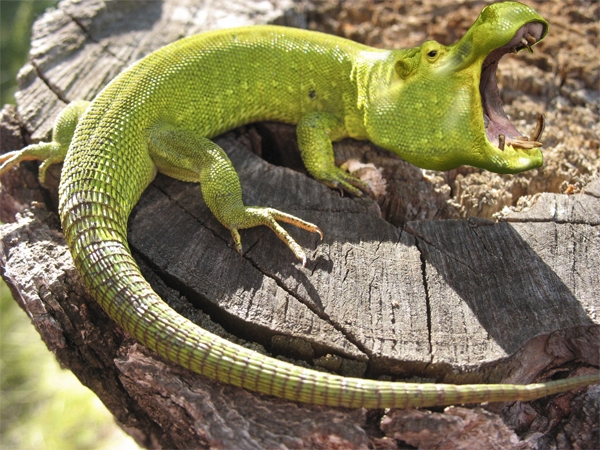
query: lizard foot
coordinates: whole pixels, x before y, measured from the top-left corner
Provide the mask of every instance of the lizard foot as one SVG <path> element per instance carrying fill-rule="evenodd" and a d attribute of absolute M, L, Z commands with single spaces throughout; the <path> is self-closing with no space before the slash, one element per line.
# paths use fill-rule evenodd
<path fill-rule="evenodd" d="M 43 161 L 39 169 L 39 180 L 42 185 L 45 185 L 46 171 L 52 164 L 62 162 L 65 156 L 66 148 L 61 148 L 61 145 L 56 142 L 42 142 L 42 143 L 30 145 L 20 150 L 10 152 L 0 155 L 0 176 L 23 161 L 38 160 Z"/>
<path fill-rule="evenodd" d="M 272 229 L 275 233 L 292 251 L 297 258 L 302 262 L 303 268 L 306 263 L 306 256 L 303 250 L 296 242 L 276 221 L 280 221 L 292 224 L 300 228 L 313 232 L 318 233 L 323 240 L 323 233 L 317 226 L 291 215 L 272 208 L 262 207 L 245 207 L 245 219 L 242 224 L 230 228 L 235 245 L 237 251 L 242 255 L 242 249 L 241 238 L 238 229 L 254 227 L 260 225 L 265 225 Z"/>
<path fill-rule="evenodd" d="M 75 101 L 68 104 L 61 112 L 54 123 L 53 130 L 53 140 L 50 142 L 42 142 L 30 145 L 20 150 L 6 153 L 0 156 L 0 176 L 23 161 L 34 160 L 43 161 L 39 168 L 39 180 L 42 185 L 45 185 L 46 171 L 53 164 L 62 162 L 65 158 L 79 120 L 82 116 L 90 103 L 86 101 Z"/>
<path fill-rule="evenodd" d="M 372 196 L 372 191 L 369 185 L 341 168 L 335 166 L 329 169 L 326 173 L 322 173 L 314 177 L 320 182 L 334 189 L 339 189 L 357 197 L 361 197 L 366 194 Z"/>

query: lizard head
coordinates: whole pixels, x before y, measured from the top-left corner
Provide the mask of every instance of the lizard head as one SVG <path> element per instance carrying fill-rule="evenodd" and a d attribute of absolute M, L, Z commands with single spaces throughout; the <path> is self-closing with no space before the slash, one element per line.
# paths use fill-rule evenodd
<path fill-rule="evenodd" d="M 538 167 L 543 163 L 539 140 L 543 129 L 543 116 L 539 117 L 535 130 L 530 137 L 523 136 L 509 120 L 502 107 L 496 77 L 498 62 L 506 53 L 517 53 L 525 49 L 532 52 L 531 46 L 544 38 L 548 30 L 548 23 L 528 6 L 514 2 L 488 5 L 465 35 L 454 45 L 444 46 L 434 41 L 427 41 L 421 47 L 391 52 L 386 64 L 381 66 L 376 84 L 372 81 L 369 94 L 370 105 L 365 116 L 366 129 L 372 141 L 420 167 L 438 170 L 447 170 L 464 164 L 500 173 L 516 173 Z"/>

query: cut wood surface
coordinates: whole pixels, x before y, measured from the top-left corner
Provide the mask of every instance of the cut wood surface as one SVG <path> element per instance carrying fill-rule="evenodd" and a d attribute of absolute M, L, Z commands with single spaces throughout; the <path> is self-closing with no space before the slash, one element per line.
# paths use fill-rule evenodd
<path fill-rule="evenodd" d="M 383 219 L 374 200 L 345 198 L 298 171 L 270 164 L 256 155 L 268 153 L 270 160 L 287 160 L 276 155 L 295 145 L 293 127 L 271 124 L 242 127 L 215 140 L 229 155 L 241 179 L 245 203 L 275 207 L 317 224 L 324 231 L 324 240 L 300 229 L 285 226 L 308 254 L 305 269 L 267 227 L 242 231 L 244 257 L 235 252 L 230 233 L 210 214 L 198 187 L 159 175 L 143 195 L 129 222 L 130 247 L 152 286 L 175 310 L 211 331 L 256 350 L 300 364 L 351 376 L 428 382 L 523 383 L 588 372 L 599 364 L 600 180 L 593 181 L 576 195 L 543 193 L 529 209 L 504 213 L 500 222 L 474 218 L 469 220 L 411 220 L 400 228 Z M 2 216 L 5 221 L 21 210 L 14 223 L 0 227 L 0 263 L 12 292 L 58 359 L 96 392 L 126 431 L 147 448 L 402 448 L 405 444 L 435 449 L 433 433 L 420 442 L 416 436 L 442 422 L 455 431 L 453 445 L 479 449 L 473 430 L 490 438 L 490 448 L 542 448 L 553 443 L 597 440 L 600 393 L 598 386 L 528 405 L 489 405 L 489 411 L 459 407 L 443 412 L 387 412 L 314 407 L 278 400 L 214 382 L 164 361 L 119 330 L 84 291 L 64 242 L 55 211 L 58 168 L 54 168 L 49 192 L 35 185 L 36 164 L 28 163 L 2 177 Z M 211 29 L 265 22 L 302 26 L 319 9 L 310 3 L 276 2 L 166 2 L 65 2 L 35 24 L 31 60 L 21 73 L 17 112 L 5 107 L 2 118 L 2 153 L 22 146 L 21 129 L 28 140 L 46 138 L 56 115 L 68 100 L 91 99 L 109 80 L 140 57 L 178 38 Z M 338 155 L 356 152 L 366 144 L 346 141 L 337 145 Z M 410 418 L 413 427 L 400 426 Z"/>

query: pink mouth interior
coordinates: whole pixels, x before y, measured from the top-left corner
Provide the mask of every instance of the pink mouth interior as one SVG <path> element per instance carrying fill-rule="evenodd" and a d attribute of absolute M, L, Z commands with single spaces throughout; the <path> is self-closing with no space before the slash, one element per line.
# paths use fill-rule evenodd
<path fill-rule="evenodd" d="M 503 134 L 508 142 L 522 135 L 510 121 L 503 109 L 497 84 L 496 72 L 500 59 L 506 54 L 526 47 L 521 41 L 526 35 L 533 36 L 537 42 L 542 36 L 544 31 L 544 24 L 537 22 L 531 22 L 521 27 L 510 42 L 505 45 L 494 50 L 487 56 L 482 65 L 482 69 L 480 81 L 480 92 L 482 103 L 484 123 L 487 137 L 492 144 L 498 146 L 499 142 L 499 135 Z"/>

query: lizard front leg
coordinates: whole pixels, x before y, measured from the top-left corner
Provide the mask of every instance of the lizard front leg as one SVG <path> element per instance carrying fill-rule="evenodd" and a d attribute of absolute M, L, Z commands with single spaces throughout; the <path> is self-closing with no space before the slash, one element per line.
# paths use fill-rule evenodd
<path fill-rule="evenodd" d="M 306 115 L 300 120 L 297 126 L 297 133 L 298 143 L 303 161 L 308 171 L 315 179 L 328 186 L 335 189 L 342 189 L 355 196 L 360 196 L 371 191 L 367 184 L 335 165 L 335 161 L 332 143 L 348 136 L 344 124 L 335 114 L 316 112 Z"/>
<path fill-rule="evenodd" d="M 242 245 L 239 230 L 260 225 L 265 225 L 272 229 L 279 238 L 284 241 L 302 263 L 306 263 L 305 253 L 289 234 L 276 221 L 290 223 L 308 231 L 315 232 L 323 237 L 321 230 L 315 225 L 275 209 L 263 207 L 248 207 L 243 204 L 241 187 L 239 178 L 224 150 L 210 140 L 191 131 L 179 129 L 163 123 L 152 128 L 149 133 L 149 153 L 158 170 L 163 173 L 177 179 L 200 183 L 203 197 L 214 216 L 227 228 L 231 231 L 236 250 L 242 255 Z"/>
<path fill-rule="evenodd" d="M 90 103 L 86 101 L 75 101 L 70 103 L 64 108 L 55 121 L 53 128 L 53 138 L 51 142 L 42 142 L 30 145 L 20 150 L 9 152 L 0 156 L 0 174 L 2 174 L 23 161 L 32 160 L 38 160 L 42 161 L 39 170 L 39 180 L 42 185 L 45 185 L 45 178 L 47 169 L 53 164 L 63 162 L 74 134 L 76 126 Z"/>

